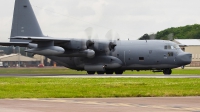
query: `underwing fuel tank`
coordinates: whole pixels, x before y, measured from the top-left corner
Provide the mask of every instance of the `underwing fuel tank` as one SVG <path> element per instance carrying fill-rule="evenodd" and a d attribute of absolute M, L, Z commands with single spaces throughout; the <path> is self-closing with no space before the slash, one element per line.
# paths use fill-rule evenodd
<path fill-rule="evenodd" d="M 50 56 L 51 55 L 60 55 L 64 53 L 65 51 L 62 47 L 54 46 L 48 46 L 50 47 L 36 48 L 25 50 L 25 52 L 34 53 L 35 54 L 46 55 Z"/>

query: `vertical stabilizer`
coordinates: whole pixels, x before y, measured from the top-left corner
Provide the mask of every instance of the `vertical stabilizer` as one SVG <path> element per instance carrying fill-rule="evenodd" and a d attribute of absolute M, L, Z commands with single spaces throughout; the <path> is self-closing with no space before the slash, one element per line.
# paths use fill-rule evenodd
<path fill-rule="evenodd" d="M 16 41 L 20 42 L 18 41 L 20 40 L 12 39 L 12 37 L 19 36 L 27 36 L 42 37 L 43 35 L 37 20 L 35 16 L 34 12 L 30 3 L 29 0 L 15 0 L 15 5 L 14 9 L 13 20 L 11 32 L 11 37 L 10 41 L 13 42 L 18 42 Z"/>

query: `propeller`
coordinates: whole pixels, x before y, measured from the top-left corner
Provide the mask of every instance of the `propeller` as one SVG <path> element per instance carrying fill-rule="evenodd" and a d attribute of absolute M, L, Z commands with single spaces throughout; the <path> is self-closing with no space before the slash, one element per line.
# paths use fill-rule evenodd
<path fill-rule="evenodd" d="M 90 27 L 86 29 L 85 32 L 87 39 L 85 43 L 86 48 L 88 49 L 93 47 L 95 43 L 94 40 L 94 39 L 98 38 L 98 35 L 94 33 L 94 29 L 91 27 Z"/>
<path fill-rule="evenodd" d="M 149 35 L 150 39 L 151 40 L 155 40 L 156 38 L 156 34 L 151 34 Z"/>
<path fill-rule="evenodd" d="M 108 47 L 110 51 L 114 51 L 116 46 L 117 46 L 117 45 L 116 41 L 119 40 L 119 34 L 118 33 L 113 31 L 114 30 L 109 30 L 106 34 L 106 40 L 107 38 L 109 42 Z"/>
<path fill-rule="evenodd" d="M 175 34 L 171 33 L 167 36 L 168 38 L 168 40 L 173 41 L 174 39 L 174 35 Z"/>

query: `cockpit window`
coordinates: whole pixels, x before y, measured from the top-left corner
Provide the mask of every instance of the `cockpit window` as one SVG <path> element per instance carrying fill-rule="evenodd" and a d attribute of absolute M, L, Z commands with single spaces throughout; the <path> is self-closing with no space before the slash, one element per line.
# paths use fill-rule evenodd
<path fill-rule="evenodd" d="M 174 49 L 174 47 L 170 45 L 166 45 L 165 44 L 164 49 Z"/>
<path fill-rule="evenodd" d="M 180 49 L 180 46 L 178 45 L 174 45 L 176 49 Z"/>
<path fill-rule="evenodd" d="M 171 46 L 171 49 L 175 49 L 175 47 L 173 46 Z"/>
<path fill-rule="evenodd" d="M 164 49 L 167 49 L 167 46 L 164 46 Z"/>
<path fill-rule="evenodd" d="M 165 44 L 164 49 L 178 49 L 181 48 L 177 45 L 166 45 Z"/>

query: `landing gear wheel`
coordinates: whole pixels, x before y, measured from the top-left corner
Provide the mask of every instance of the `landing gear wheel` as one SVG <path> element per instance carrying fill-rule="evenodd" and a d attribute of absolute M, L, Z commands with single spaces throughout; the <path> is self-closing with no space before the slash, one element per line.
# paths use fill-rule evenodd
<path fill-rule="evenodd" d="M 115 71 L 115 74 L 123 74 L 124 71 L 122 70 L 119 70 Z"/>
<path fill-rule="evenodd" d="M 91 75 L 95 74 L 95 71 L 87 71 L 88 74 Z"/>
<path fill-rule="evenodd" d="M 113 74 L 115 72 L 111 70 L 107 70 L 106 73 L 107 74 Z"/>
<path fill-rule="evenodd" d="M 104 74 L 106 72 L 102 71 L 97 71 L 97 74 Z"/>
<path fill-rule="evenodd" d="M 163 72 L 164 75 L 171 75 L 172 71 L 171 69 L 164 69 Z"/>

